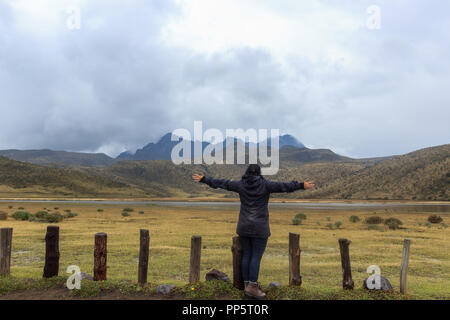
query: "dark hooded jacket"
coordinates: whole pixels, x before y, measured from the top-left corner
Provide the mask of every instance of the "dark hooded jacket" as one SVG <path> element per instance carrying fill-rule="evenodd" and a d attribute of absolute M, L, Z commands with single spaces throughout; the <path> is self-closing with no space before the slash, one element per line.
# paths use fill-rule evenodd
<path fill-rule="evenodd" d="M 261 175 L 244 175 L 241 180 L 214 179 L 206 176 L 202 178 L 201 182 L 206 184 L 213 188 L 219 188 L 239 193 L 241 204 L 239 218 L 236 233 L 241 236 L 259 238 L 266 238 L 270 236 L 269 217 L 268 206 L 269 198 L 271 193 L 276 193 L 293 192 L 300 189 L 304 189 L 304 184 L 296 181 L 288 182 L 276 182 L 265 180 Z"/>

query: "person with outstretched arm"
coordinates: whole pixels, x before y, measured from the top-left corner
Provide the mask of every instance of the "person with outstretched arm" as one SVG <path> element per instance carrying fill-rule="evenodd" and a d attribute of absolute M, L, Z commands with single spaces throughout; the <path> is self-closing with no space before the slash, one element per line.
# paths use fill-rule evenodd
<path fill-rule="evenodd" d="M 295 181 L 289 182 L 276 182 L 267 180 L 262 177 L 260 165 L 250 164 L 245 173 L 240 180 L 214 179 L 203 174 L 195 174 L 191 177 L 197 182 L 204 183 L 213 188 L 219 188 L 239 193 L 241 204 L 239 218 L 236 231 L 240 239 L 243 252 L 242 261 L 242 274 L 245 285 L 244 295 L 252 298 L 261 299 L 265 299 L 265 294 L 261 289 L 258 283 L 258 277 L 261 259 L 265 250 L 270 233 L 268 205 L 270 194 L 275 193 L 283 193 L 292 192 L 302 189 L 309 189 L 314 187 L 314 183 L 309 181 L 299 182 Z"/>

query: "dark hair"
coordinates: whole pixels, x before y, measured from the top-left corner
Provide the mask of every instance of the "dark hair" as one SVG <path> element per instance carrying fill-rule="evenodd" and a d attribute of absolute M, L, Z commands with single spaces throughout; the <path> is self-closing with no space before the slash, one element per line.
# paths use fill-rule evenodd
<path fill-rule="evenodd" d="M 261 169 L 259 165 L 255 164 L 250 164 L 247 169 L 244 175 L 245 176 L 261 176 Z"/>

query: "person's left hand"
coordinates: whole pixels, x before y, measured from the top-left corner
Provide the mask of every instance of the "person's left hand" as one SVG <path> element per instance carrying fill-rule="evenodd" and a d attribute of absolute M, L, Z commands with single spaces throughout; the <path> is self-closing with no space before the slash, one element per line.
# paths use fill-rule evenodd
<path fill-rule="evenodd" d="M 204 176 L 203 172 L 202 174 L 195 174 L 192 176 L 193 180 L 197 181 L 195 182 L 200 182 L 200 181 Z"/>
<path fill-rule="evenodd" d="M 311 181 L 305 180 L 304 183 L 304 189 L 309 189 L 314 188 L 315 184 Z"/>

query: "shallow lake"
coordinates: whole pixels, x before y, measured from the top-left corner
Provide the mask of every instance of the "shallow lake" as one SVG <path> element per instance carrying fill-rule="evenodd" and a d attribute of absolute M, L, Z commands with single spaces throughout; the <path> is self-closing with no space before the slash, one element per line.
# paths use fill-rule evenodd
<path fill-rule="evenodd" d="M 378 203 L 354 202 L 331 202 L 327 203 L 319 202 L 304 202 L 300 203 L 278 202 L 271 202 L 268 206 L 272 208 L 287 209 L 309 209 L 332 210 L 353 210 L 358 211 L 383 210 L 407 213 L 422 212 L 450 213 L 450 203 L 444 204 L 440 203 L 436 204 L 431 203 L 427 204 L 401 203 L 388 202 Z M 137 206 L 148 205 L 170 206 L 187 207 L 211 207 L 213 208 L 236 207 L 240 206 L 239 202 L 211 202 L 203 201 L 199 202 L 179 201 L 121 201 L 99 200 L 0 200 L 0 202 L 13 202 L 24 203 L 28 202 L 35 203 L 49 203 L 82 204 L 117 205 Z"/>

